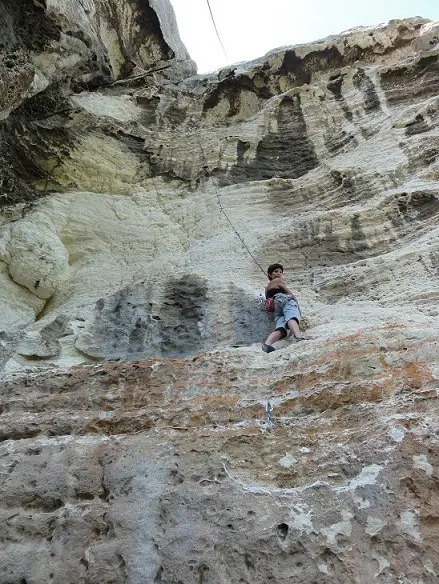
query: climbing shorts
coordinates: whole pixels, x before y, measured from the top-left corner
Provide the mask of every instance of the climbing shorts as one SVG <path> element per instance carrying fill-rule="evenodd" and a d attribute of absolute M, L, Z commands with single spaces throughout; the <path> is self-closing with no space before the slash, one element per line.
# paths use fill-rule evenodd
<path fill-rule="evenodd" d="M 299 323 L 300 321 L 300 314 L 297 303 L 290 295 L 279 293 L 274 296 L 274 306 L 276 329 L 283 329 L 287 332 L 289 332 L 287 322 L 293 318 Z"/>

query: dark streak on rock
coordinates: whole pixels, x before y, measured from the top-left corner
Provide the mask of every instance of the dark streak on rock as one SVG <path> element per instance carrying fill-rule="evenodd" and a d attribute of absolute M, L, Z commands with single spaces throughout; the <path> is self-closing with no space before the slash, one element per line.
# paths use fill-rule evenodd
<path fill-rule="evenodd" d="M 72 108 L 69 101 L 64 94 L 67 90 L 63 85 L 59 85 L 53 84 L 45 90 L 28 99 L 16 109 L 12 115 L 21 122 L 29 121 L 36 122 L 46 120 L 59 112 L 64 116 L 68 116 Z"/>
<path fill-rule="evenodd" d="M 364 108 L 367 113 L 380 109 L 380 103 L 379 98 L 374 85 L 372 81 L 366 74 L 363 69 L 358 69 L 353 78 L 353 83 L 356 88 L 363 93 L 364 97 Z"/>
<path fill-rule="evenodd" d="M 436 96 L 438 89 L 439 63 L 437 55 L 431 55 L 420 58 L 413 64 L 390 68 L 381 73 L 380 81 L 389 105 L 397 104 L 402 101 L 409 103 L 422 98 L 426 98 Z"/>
<path fill-rule="evenodd" d="M 354 63 L 359 59 L 366 61 L 373 57 L 376 53 L 373 47 L 363 49 L 358 46 L 347 46 L 342 55 L 337 47 L 333 46 L 321 50 L 313 51 L 302 57 L 297 56 L 295 50 L 286 50 L 283 62 L 278 72 L 279 75 L 290 75 L 294 76 L 297 86 L 311 83 L 312 79 L 312 74 L 317 71 L 321 72 L 328 71 L 332 69 L 340 69 Z M 394 50 L 392 46 L 388 50 Z"/>
<path fill-rule="evenodd" d="M 317 166 L 318 162 L 312 142 L 308 139 L 307 130 L 301 107 L 300 98 L 296 97 L 284 97 L 279 104 L 277 116 L 277 132 L 268 133 L 260 141 L 257 147 L 255 159 L 247 164 L 243 160 L 243 143 L 239 140 L 237 150 L 237 162 L 223 182 L 230 184 L 252 180 L 259 180 L 270 179 L 274 177 L 287 178 L 298 178 Z"/>
<path fill-rule="evenodd" d="M 329 81 L 327 85 L 328 90 L 332 93 L 337 101 L 340 102 L 341 107 L 346 118 L 350 121 L 352 121 L 353 116 L 347 104 L 345 99 L 342 94 L 342 87 L 344 79 L 343 75 L 338 74 L 338 75 L 331 76 Z"/>
<path fill-rule="evenodd" d="M 397 206 L 400 214 L 408 219 L 410 218 L 420 221 L 425 221 L 439 214 L 439 193 L 428 191 L 418 191 L 407 194 L 408 193 L 402 193 L 397 200 Z"/>
<path fill-rule="evenodd" d="M 109 136 L 115 135 L 118 141 L 122 144 L 142 162 L 149 162 L 150 157 L 149 153 L 145 151 L 144 146 L 145 140 L 142 138 L 121 130 L 119 130 L 114 134 L 111 132 L 109 132 Z"/>
<path fill-rule="evenodd" d="M 94 318 L 88 329 L 91 336 L 81 337 L 76 341 L 77 348 L 86 354 L 96 358 L 115 359 L 133 359 L 164 356 L 175 357 L 189 355 L 201 349 L 211 347 L 212 339 L 210 334 L 205 340 L 201 332 L 200 325 L 204 320 L 207 308 L 207 286 L 205 280 L 195 275 L 189 275 L 168 283 L 166 295 L 162 306 L 154 305 L 150 300 L 150 290 L 141 284 L 124 288 L 115 294 L 96 301 Z"/>
<path fill-rule="evenodd" d="M 32 97 L 15 110 L 0 126 L 0 208 L 19 203 L 34 200 L 41 197 L 47 193 L 47 189 L 43 191 L 36 191 L 32 185 L 35 181 L 46 180 L 49 184 L 51 177 L 43 165 L 49 159 L 53 161 L 54 166 L 61 164 L 62 160 L 69 156 L 71 150 L 74 146 L 73 139 L 64 126 L 68 119 L 70 107 L 64 97 L 61 87 L 50 87 L 43 92 Z"/>
<path fill-rule="evenodd" d="M 327 84 L 327 87 L 329 91 L 333 94 L 336 100 L 341 100 L 342 98 L 342 94 L 341 89 L 343 84 L 344 78 L 344 76 L 340 75 L 334 75 L 336 76 L 331 76 Z"/>
<path fill-rule="evenodd" d="M 31 0 L 21 0 L 18 2 L 15 0 L 3 0 L 0 4 L 0 42 L 3 44 L 0 48 L 6 48 L 8 51 L 23 48 L 29 51 L 41 51 L 50 46 L 52 41 L 59 41 L 61 37 L 61 32 L 55 21 L 42 7 L 38 6 Z"/>
<path fill-rule="evenodd" d="M 309 84 L 311 81 L 311 73 L 307 67 L 307 61 L 297 56 L 294 50 L 286 50 L 284 57 L 283 62 L 279 70 L 279 75 L 294 75 L 298 85 Z"/>
<path fill-rule="evenodd" d="M 354 148 L 358 146 L 358 142 L 354 135 L 348 133 L 344 130 L 331 128 L 325 132 L 324 136 L 325 144 L 330 154 L 334 154 L 339 152 L 341 150 Z"/>
<path fill-rule="evenodd" d="M 8 52 L 2 55 L 0 51 L 0 110 L 11 110 L 19 104 L 31 86 L 34 78 L 34 66 L 27 61 L 27 57 L 18 51 L 12 53 Z"/>
<path fill-rule="evenodd" d="M 174 101 L 165 112 L 164 119 L 170 124 L 171 128 L 175 128 L 184 122 L 187 114 L 186 109 L 178 107 L 177 101 Z"/>
<path fill-rule="evenodd" d="M 426 148 L 424 144 L 421 148 L 417 143 L 407 145 L 403 145 L 402 149 L 406 155 L 409 161 L 409 167 L 412 173 L 420 170 L 424 170 L 434 164 L 439 157 L 439 139 L 433 135 L 429 140 Z"/>
<path fill-rule="evenodd" d="M 149 0 L 136 0 L 136 5 L 139 5 L 139 10 L 136 15 L 136 22 L 141 32 L 138 39 L 138 47 L 146 41 L 151 44 L 151 39 L 154 39 L 155 45 L 159 48 L 162 55 L 162 60 L 170 60 L 174 58 L 174 53 L 164 39 L 159 20 L 157 14 L 151 6 Z M 156 60 L 154 55 L 152 55 L 154 61 Z"/>
<path fill-rule="evenodd" d="M 437 275 L 439 275 L 439 253 L 437 252 L 431 252 L 429 255 L 431 265 Z"/>
<path fill-rule="evenodd" d="M 351 241 L 348 246 L 354 248 L 356 253 L 359 254 L 363 252 L 369 248 L 367 244 L 367 239 L 363 232 L 361 227 L 360 218 L 359 214 L 354 214 L 351 219 Z"/>
<path fill-rule="evenodd" d="M 250 144 L 251 143 L 238 140 L 237 149 L 237 165 L 243 165 L 244 163 L 244 158 L 245 154 L 248 150 L 250 148 Z"/>
<path fill-rule="evenodd" d="M 242 93 L 246 91 L 252 92 L 262 99 L 268 99 L 273 96 L 266 86 L 256 87 L 252 79 L 246 75 L 240 75 L 237 77 L 228 77 L 208 93 L 203 104 L 203 112 L 204 114 L 211 109 L 217 106 L 221 99 L 226 99 L 229 103 L 229 111 L 226 117 L 231 117 L 237 115 L 240 109 Z"/>
<path fill-rule="evenodd" d="M 121 14 L 123 6 L 118 3 L 106 2 L 101 5 L 106 14 L 110 25 L 118 36 L 120 49 L 125 59 L 117 78 L 127 78 L 136 66 L 146 67 L 174 58 L 174 53 L 164 39 L 157 14 L 151 6 L 148 0 L 128 0 L 133 9 L 135 22 L 131 25 L 136 34 L 132 34 L 128 43 L 124 38 L 123 32 L 124 20 Z M 142 55 L 139 54 L 142 47 Z"/>
<path fill-rule="evenodd" d="M 203 322 L 207 307 L 207 285 L 205 280 L 195 275 L 187 275 L 176 281 L 169 283 L 167 295 L 164 300 L 163 313 L 167 317 L 157 323 L 161 336 L 161 350 L 163 355 L 173 357 L 191 354 L 203 348 L 203 340 L 199 325 Z"/>
<path fill-rule="evenodd" d="M 147 127 L 151 126 L 156 124 L 156 113 L 160 102 L 160 98 L 155 96 L 151 97 L 138 96 L 136 99 L 136 103 L 141 107 L 142 111 L 140 122 Z"/>
<path fill-rule="evenodd" d="M 288 77 L 291 82 L 290 88 L 296 87 L 312 83 L 312 79 L 313 73 L 341 69 L 344 67 L 351 66 L 360 60 L 365 63 L 372 62 L 376 59 L 377 54 L 384 55 L 393 51 L 397 48 L 404 47 L 412 42 L 412 35 L 405 37 L 401 36 L 394 40 L 394 45 L 385 47 L 378 43 L 364 49 L 358 45 L 350 46 L 347 39 L 345 41 L 345 48 L 342 54 L 336 46 L 327 47 L 309 53 L 302 57 L 298 56 L 294 49 L 286 50 L 281 67 L 276 71 L 271 72 L 272 80 L 276 77 Z M 401 29 L 400 34 L 402 35 L 405 31 Z"/>
<path fill-rule="evenodd" d="M 406 136 L 409 136 L 425 132 L 430 129 L 429 125 L 421 114 L 418 114 L 412 122 L 406 125 Z"/>

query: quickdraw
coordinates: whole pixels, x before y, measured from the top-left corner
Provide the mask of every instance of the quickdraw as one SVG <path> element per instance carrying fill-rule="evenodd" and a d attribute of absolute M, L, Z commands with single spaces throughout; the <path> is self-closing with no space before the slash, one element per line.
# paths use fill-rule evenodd
<path fill-rule="evenodd" d="M 266 422 L 268 426 L 272 426 L 273 424 L 272 416 L 273 406 L 270 402 L 271 401 L 267 401 L 266 404 L 265 410 L 266 412 Z"/>

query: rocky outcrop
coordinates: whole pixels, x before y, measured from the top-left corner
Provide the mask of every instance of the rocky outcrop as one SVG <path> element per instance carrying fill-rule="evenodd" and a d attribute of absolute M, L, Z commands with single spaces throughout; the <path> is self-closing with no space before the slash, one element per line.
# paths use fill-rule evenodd
<path fill-rule="evenodd" d="M 84 582 L 264 582 L 343 583 L 435 582 L 437 578 L 438 519 L 437 515 L 439 338 L 436 325 L 385 327 L 353 335 L 311 340 L 267 356 L 250 348 L 203 353 L 193 359 L 161 359 L 81 366 L 65 371 L 54 368 L 4 378 L 2 394 L 2 461 L 5 479 L 2 488 L 2 539 L 9 545 L 1 557 L 0 581 Z M 266 415 L 267 403 L 272 405 L 271 420 Z"/>
<path fill-rule="evenodd" d="M 133 40 L 131 28 L 118 33 L 119 50 L 133 61 L 143 42 L 152 50 L 139 66 L 124 71 L 124 80 L 114 66 L 94 77 L 77 67 L 64 69 L 47 87 L 12 110 L 4 125 L 9 162 L 4 171 L 15 175 L 10 191 L 4 189 L 5 208 L 0 247 L 2 264 L 1 293 L 5 303 L 4 333 L 23 336 L 44 345 L 40 352 L 57 362 L 80 362 L 92 358 L 179 356 L 214 347 L 259 342 L 271 325 L 255 301 L 266 281 L 227 222 L 223 209 L 263 268 L 275 259 L 284 263 L 304 302 L 307 326 L 338 326 L 339 315 L 351 310 L 372 326 L 400 321 L 401 312 L 420 324 L 436 316 L 437 247 L 434 236 L 438 209 L 437 168 L 437 25 L 418 19 L 398 21 L 373 29 L 360 29 L 310 45 L 281 49 L 249 64 L 236 66 L 207 77 L 176 78 L 184 51 L 174 37 L 173 50 L 158 52 L 150 28 L 159 21 L 160 9 L 142 4 L 137 7 L 151 16 L 151 23 Z M 41 331 L 58 317 L 67 321 L 53 355 L 48 355 Z M 84 22 L 96 31 L 95 19 L 109 27 L 108 7 L 102 12 L 95 6 Z M 9 362 L 9 368 L 29 364 L 28 349 Z M 57 99 L 61 77 L 70 82 L 60 105 Z M 51 25 L 64 38 L 54 24 L 55 7 L 46 7 Z M 169 332 L 174 324 L 182 327 L 179 342 Z M 186 299 L 180 307 L 178 298 L 183 285 Z M 97 54 L 97 40 L 87 48 Z M 163 32 L 160 47 L 171 37 Z M 328 306 L 339 303 L 336 316 Z"/>
<path fill-rule="evenodd" d="M 156 70 L 159 77 L 175 80 L 194 72 L 195 68 L 178 36 L 171 6 L 168 1 L 129 0 L 125 2 L 93 0 L 76 0 L 69 2 L 50 0 L 16 2 L 5 0 L 0 4 L 0 34 L 2 41 L 0 56 L 0 120 L 8 119 L 2 125 L 0 137 L 1 184 L 0 207 L 37 197 L 33 186 L 38 179 L 47 180 L 51 172 L 74 145 L 64 127 L 71 108 L 68 96 L 73 92 L 109 85 L 130 75 L 147 75 Z"/>
<path fill-rule="evenodd" d="M 3 467 L 0 582 L 234 583 L 257 582 L 432 584 L 439 574 L 436 501 L 439 364 L 437 299 L 438 255 L 438 25 L 418 18 L 350 31 L 312 44 L 275 50 L 260 59 L 199 77 L 180 40 L 167 1 L 65 1 L 0 2 L 2 45 L 0 59 L 0 288 L 1 454 Z M 264 268 L 275 260 L 284 263 L 286 279 L 301 300 L 305 341 L 299 344 L 284 339 L 272 355 L 261 353 L 260 344 L 273 324 L 257 302 L 267 280 L 254 259 Z"/>

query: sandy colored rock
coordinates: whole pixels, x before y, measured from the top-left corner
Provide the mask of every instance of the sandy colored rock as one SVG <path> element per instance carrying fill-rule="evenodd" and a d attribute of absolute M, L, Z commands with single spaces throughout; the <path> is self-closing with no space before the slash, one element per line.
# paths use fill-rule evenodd
<path fill-rule="evenodd" d="M 287 347 L 267 357 L 257 347 L 205 353 L 194 359 L 165 359 L 81 366 L 65 371 L 55 368 L 5 377 L 2 391 L 3 466 L 10 471 L 2 490 L 3 539 L 9 542 L 7 554 L 2 557 L 3 577 L 43 580 L 51 575 L 59 582 L 100 579 L 107 582 L 176 581 L 218 581 L 289 582 L 293 573 L 298 582 L 350 582 L 435 581 L 438 534 L 435 524 L 437 465 L 438 328 L 425 327 L 421 338 L 418 329 L 386 327 L 354 336 L 309 341 Z M 266 401 L 273 405 L 271 423 L 266 419 Z M 34 540 L 46 542 L 37 551 Z"/>
<path fill-rule="evenodd" d="M 408 19 L 372 29 L 358 29 L 314 44 L 276 50 L 258 60 L 203 77 L 192 77 L 174 84 L 132 72 L 133 81 L 64 95 L 63 110 L 42 119 L 31 117 L 34 107 L 23 112 L 19 140 L 24 149 L 38 137 L 39 150 L 32 149 L 32 160 L 42 176 L 33 183 L 38 189 L 53 189 L 13 224 L 18 237 L 9 236 L 6 216 L 1 246 L 8 269 L 1 273 L 50 302 L 28 333 L 37 340 L 41 328 L 59 316 L 70 315 L 72 335 L 55 360 L 59 363 L 98 358 L 175 356 L 226 345 L 251 344 L 263 340 L 271 325 L 256 302 L 266 280 L 229 225 L 222 208 L 264 270 L 275 259 L 285 264 L 286 275 L 300 295 L 310 334 L 329 335 L 334 331 L 355 332 L 352 316 L 361 327 L 414 322 L 421 325 L 437 317 L 437 230 L 438 194 L 436 149 L 437 129 L 436 63 L 438 56 L 434 39 L 438 26 L 421 19 Z M 168 320 L 182 319 L 182 308 L 168 310 L 186 278 L 194 276 L 203 279 L 204 303 L 182 326 L 187 340 L 169 345 Z M 32 305 L 19 306 L 4 296 L 8 335 L 34 314 Z M 12 257 L 7 249 L 28 232 L 31 248 Z M 186 302 L 200 304 L 195 287 Z M 125 317 L 108 319 L 118 305 Z"/>
<path fill-rule="evenodd" d="M 2 48 L 0 52 L 0 461 L 0 583 L 243 584 L 247 583 L 434 584 L 439 573 L 437 406 L 439 388 L 438 235 L 438 25 L 418 17 L 357 29 L 307 45 L 277 49 L 256 60 L 200 77 L 180 40 L 168 1 L 30 1 L 0 5 Z M 263 270 L 275 260 L 284 263 L 286 280 L 301 301 L 305 341 L 284 340 L 267 356 L 260 345 L 274 324 L 257 300 L 267 282 Z"/>

